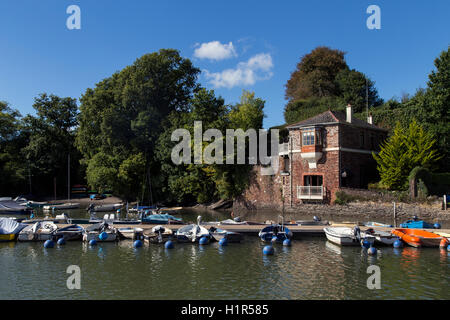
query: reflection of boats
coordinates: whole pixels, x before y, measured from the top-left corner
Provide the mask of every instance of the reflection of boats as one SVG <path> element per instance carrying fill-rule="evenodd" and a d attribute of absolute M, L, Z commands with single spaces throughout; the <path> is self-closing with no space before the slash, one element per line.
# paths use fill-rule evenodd
<path fill-rule="evenodd" d="M 118 237 L 117 236 L 117 231 L 115 228 L 104 222 L 101 222 L 103 223 L 94 224 L 86 228 L 84 233 L 83 236 L 83 240 L 85 241 L 89 241 L 94 239 L 99 242 L 107 242 L 116 241 Z M 106 239 L 101 239 L 100 234 L 104 233 L 102 232 L 105 232 L 107 236 Z"/>
<path fill-rule="evenodd" d="M 21 231 L 18 236 L 18 241 L 44 241 L 52 239 L 54 233 L 57 229 L 57 226 L 51 221 L 40 221 L 28 226 Z"/>
<path fill-rule="evenodd" d="M 339 255 L 342 253 L 342 247 L 333 243 L 329 241 L 326 241 L 325 243 L 326 249 L 328 249 L 330 251 Z"/>
<path fill-rule="evenodd" d="M 224 230 L 213 226 L 209 228 L 209 231 L 211 235 L 214 240 L 219 241 L 224 238 L 229 242 L 232 243 L 239 242 L 243 239 L 243 235 L 241 233 Z"/>
<path fill-rule="evenodd" d="M 32 208 L 42 208 L 46 205 L 48 205 L 48 202 L 41 202 L 33 201 L 29 201 L 26 203 L 27 207 Z M 53 204 L 56 205 L 56 204 L 57 203 Z M 63 203 L 58 203 L 61 204 Z"/>
<path fill-rule="evenodd" d="M 367 222 L 363 225 L 365 226 L 370 227 L 393 227 L 392 225 L 380 223 L 378 222 L 369 221 L 371 222 Z"/>
<path fill-rule="evenodd" d="M 399 237 L 389 232 L 371 229 L 366 230 L 365 233 L 371 235 L 375 237 L 375 242 L 380 244 L 387 245 L 393 245 L 394 242 L 399 239 Z"/>
<path fill-rule="evenodd" d="M 43 210 L 45 211 L 62 210 L 74 209 L 79 208 L 80 204 L 78 203 L 66 203 L 62 204 L 52 204 L 43 206 Z"/>
<path fill-rule="evenodd" d="M 292 232 L 287 228 L 282 225 L 276 224 L 272 224 L 274 225 L 267 226 L 262 229 L 259 233 L 258 235 L 262 241 L 269 242 L 271 242 L 274 237 L 276 237 L 276 242 L 283 242 L 284 240 L 292 238 Z"/>
<path fill-rule="evenodd" d="M 69 241 L 82 240 L 83 235 L 84 231 L 85 231 L 83 227 L 78 225 L 70 225 L 65 227 L 57 229 L 56 231 L 53 235 L 53 239 L 56 241 L 61 238 L 64 238 L 65 241 Z"/>
<path fill-rule="evenodd" d="M 0 242 L 10 241 L 14 241 L 17 237 L 21 230 L 28 226 L 27 225 L 19 223 L 16 220 L 7 218 L 0 218 Z"/>
<path fill-rule="evenodd" d="M 143 240 L 144 238 L 144 230 L 141 228 L 132 228 L 128 227 L 126 228 L 118 228 L 117 231 L 120 237 L 124 239 L 139 240 Z"/>
<path fill-rule="evenodd" d="M 145 240 L 150 242 L 151 243 L 163 243 L 172 238 L 173 234 L 172 230 L 169 228 L 161 226 L 163 225 L 159 225 L 154 227 L 153 227 L 150 232 L 146 233 L 145 231 L 144 234 L 144 238 Z"/>
<path fill-rule="evenodd" d="M 440 241 L 444 238 L 434 233 L 419 229 L 415 229 L 399 228 L 392 231 L 393 234 L 396 235 L 405 242 L 410 245 L 414 247 L 439 247 Z"/>
<path fill-rule="evenodd" d="M 323 229 L 325 233 L 328 240 L 334 243 L 341 245 L 352 245 L 356 246 L 361 244 L 361 240 L 366 240 L 373 244 L 375 240 L 374 236 L 367 234 L 361 233 L 358 227 L 351 228 L 347 227 L 327 227 Z"/>
<path fill-rule="evenodd" d="M 177 218 L 171 215 L 167 214 L 149 214 L 144 216 L 141 220 L 143 224 L 158 224 L 156 225 L 163 224 L 183 224 L 183 222 L 181 218 Z"/>

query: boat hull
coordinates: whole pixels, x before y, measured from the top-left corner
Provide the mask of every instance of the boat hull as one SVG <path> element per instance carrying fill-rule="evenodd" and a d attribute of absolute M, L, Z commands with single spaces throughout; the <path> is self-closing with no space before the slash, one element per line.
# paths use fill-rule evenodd
<path fill-rule="evenodd" d="M 392 231 L 393 234 L 398 236 L 398 237 L 409 245 L 415 247 L 439 247 L 441 240 L 444 238 L 434 233 L 419 229 L 412 229 L 405 228 L 401 229 L 396 229 Z"/>
<path fill-rule="evenodd" d="M 335 228 L 324 228 L 325 233 L 328 241 L 339 245 L 346 246 L 357 246 L 361 245 L 361 241 L 366 240 L 372 245 L 375 243 L 375 237 L 371 235 L 360 234 L 360 240 L 355 236 L 351 228 L 343 227 L 337 227 Z"/>
<path fill-rule="evenodd" d="M 17 234 L 0 234 L 0 242 L 11 242 L 16 240 L 17 236 Z"/>
<path fill-rule="evenodd" d="M 87 232 L 83 234 L 83 241 L 89 242 L 91 240 L 95 240 L 98 242 L 113 242 L 117 240 L 118 240 L 117 233 L 107 232 L 107 237 L 104 241 L 99 238 L 100 232 L 93 231 L 91 232 Z"/>

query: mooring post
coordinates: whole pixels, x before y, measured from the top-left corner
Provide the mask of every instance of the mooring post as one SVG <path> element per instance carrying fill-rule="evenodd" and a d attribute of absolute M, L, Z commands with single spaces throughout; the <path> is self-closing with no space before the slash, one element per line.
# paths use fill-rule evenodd
<path fill-rule="evenodd" d="M 394 223 L 394 227 L 397 227 L 397 223 L 395 222 L 397 222 L 396 213 L 396 203 L 394 200 L 393 205 L 393 209 Z"/>

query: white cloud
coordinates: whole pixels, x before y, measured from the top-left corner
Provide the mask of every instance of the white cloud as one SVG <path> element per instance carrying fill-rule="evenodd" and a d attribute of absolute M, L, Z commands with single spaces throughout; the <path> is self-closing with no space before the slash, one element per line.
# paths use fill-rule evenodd
<path fill-rule="evenodd" d="M 222 44 L 218 41 L 212 41 L 207 43 L 202 43 L 199 47 L 194 50 L 194 56 L 201 59 L 208 59 L 217 61 L 237 56 L 235 49 L 231 41 L 227 44 Z"/>
<path fill-rule="evenodd" d="M 262 53 L 254 56 L 245 62 L 241 62 L 233 69 L 227 69 L 223 71 L 215 73 L 211 73 L 207 70 L 204 71 L 206 77 L 215 88 L 219 88 L 223 87 L 230 88 L 241 85 L 252 85 L 256 83 L 256 81 L 269 79 L 273 74 L 272 72 L 273 64 L 271 55 L 266 53 Z"/>

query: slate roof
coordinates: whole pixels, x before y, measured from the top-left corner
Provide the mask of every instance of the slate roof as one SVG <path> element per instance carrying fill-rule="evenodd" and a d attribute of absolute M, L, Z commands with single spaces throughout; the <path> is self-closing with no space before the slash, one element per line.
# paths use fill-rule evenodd
<path fill-rule="evenodd" d="M 329 110 L 322 113 L 312 117 L 296 123 L 291 124 L 285 127 L 288 129 L 292 129 L 311 126 L 338 123 L 356 126 L 358 127 L 386 131 L 388 131 L 369 123 L 356 118 L 352 116 L 352 123 L 348 123 L 346 120 L 346 114 L 343 112 Z"/>

